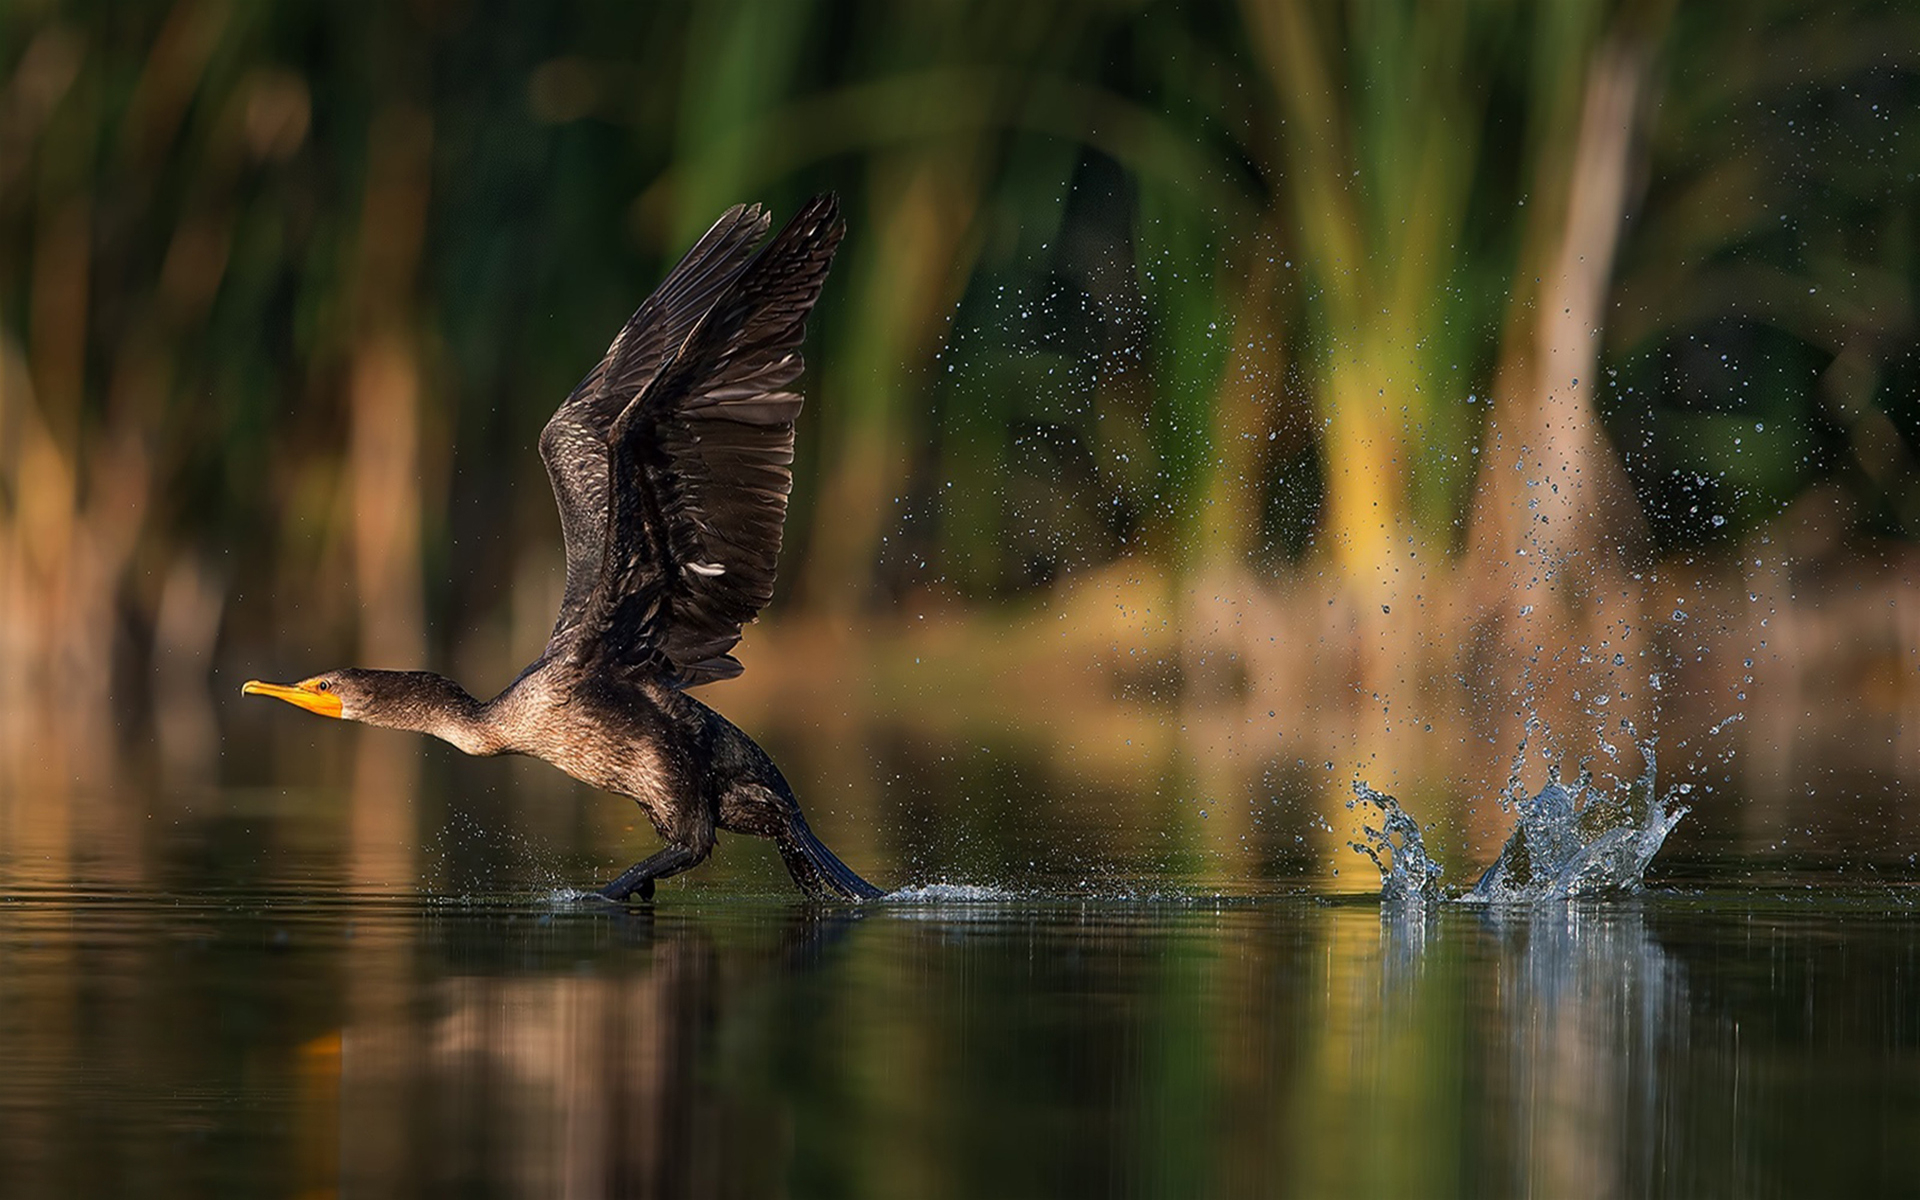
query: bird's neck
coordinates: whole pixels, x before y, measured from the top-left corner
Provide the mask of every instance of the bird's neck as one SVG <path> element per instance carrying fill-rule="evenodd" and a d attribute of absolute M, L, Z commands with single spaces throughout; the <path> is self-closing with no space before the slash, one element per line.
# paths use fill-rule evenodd
<path fill-rule="evenodd" d="M 507 742 L 486 704 L 477 700 L 455 681 L 427 672 L 393 672 L 391 681 L 378 702 L 356 718 L 367 724 L 427 734 L 448 742 L 471 755 L 494 755 L 507 750 Z"/>
<path fill-rule="evenodd" d="M 504 753 L 508 747 L 504 736 L 489 720 L 486 706 L 462 691 L 460 698 L 466 702 L 456 709 L 440 710 L 419 730 L 450 743 L 469 755 L 486 756 Z"/>

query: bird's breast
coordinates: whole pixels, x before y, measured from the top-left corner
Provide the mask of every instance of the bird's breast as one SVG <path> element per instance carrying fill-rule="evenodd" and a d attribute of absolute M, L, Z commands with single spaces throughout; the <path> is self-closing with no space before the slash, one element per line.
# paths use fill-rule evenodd
<path fill-rule="evenodd" d="M 517 740 L 517 748 L 552 765 L 590 786 L 632 797 L 648 808 L 669 805 L 689 787 L 691 765 L 663 722 L 647 719 L 650 713 L 623 708 L 610 713 L 582 704 L 561 709 L 566 718 L 531 722 Z"/>

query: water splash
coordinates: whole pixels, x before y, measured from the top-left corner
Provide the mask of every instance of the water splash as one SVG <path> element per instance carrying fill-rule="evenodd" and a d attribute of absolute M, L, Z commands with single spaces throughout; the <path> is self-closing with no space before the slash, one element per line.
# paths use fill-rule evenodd
<path fill-rule="evenodd" d="M 1638 780 L 1618 782 L 1609 793 L 1595 789 L 1588 769 L 1571 788 L 1561 782 L 1557 767 L 1537 795 L 1517 801 L 1520 818 L 1497 860 L 1460 900 L 1475 904 L 1521 904 L 1636 891 L 1643 885 L 1645 870 L 1688 807 L 1658 795 L 1654 740 L 1638 745 L 1647 766 Z"/>
<path fill-rule="evenodd" d="M 948 905 L 996 904 L 1023 898 L 1019 892 L 996 887 L 978 885 L 943 883 L 935 883 L 901 887 L 878 898 L 878 903 L 884 904 L 941 906 Z"/>
<path fill-rule="evenodd" d="M 1347 802 L 1350 810 L 1362 803 L 1371 804 L 1382 812 L 1383 819 L 1379 828 L 1362 824 L 1362 832 L 1367 842 L 1349 842 L 1352 848 L 1372 859 L 1382 878 L 1381 893 L 1383 905 L 1409 908 L 1422 906 L 1429 900 L 1444 899 L 1440 878 L 1443 873 L 1441 866 L 1426 852 L 1418 823 L 1402 809 L 1394 797 L 1374 790 L 1357 779 L 1353 785 L 1357 799 Z"/>
<path fill-rule="evenodd" d="M 585 906 L 612 906 L 617 903 L 624 908 L 624 902 L 612 902 L 598 891 L 582 889 L 574 886 L 560 885 L 546 890 L 539 898 L 542 906 L 552 908 L 567 908 Z"/>
<path fill-rule="evenodd" d="M 1648 866 L 1688 807 L 1658 793 L 1654 739 L 1638 745 L 1647 767 L 1634 781 L 1618 781 L 1611 791 L 1598 791 L 1586 766 L 1572 786 L 1563 783 L 1555 766 L 1546 785 L 1534 796 L 1520 795 L 1514 803 L 1520 818 L 1497 859 L 1466 893 L 1447 897 L 1440 885 L 1441 867 L 1425 851 L 1417 822 L 1390 796 L 1355 781 L 1356 801 L 1373 804 L 1384 814 L 1380 829 L 1362 826 L 1367 841 L 1349 844 L 1373 860 L 1382 875 L 1382 904 L 1403 911 L 1441 898 L 1472 905 L 1525 905 L 1639 891 Z"/>

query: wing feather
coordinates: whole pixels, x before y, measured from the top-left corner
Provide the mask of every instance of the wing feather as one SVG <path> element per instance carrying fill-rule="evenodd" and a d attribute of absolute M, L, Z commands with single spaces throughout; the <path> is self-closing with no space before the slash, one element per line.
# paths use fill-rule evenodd
<path fill-rule="evenodd" d="M 791 386 L 802 374 L 805 324 L 844 231 L 836 198 L 824 195 L 811 201 L 762 249 L 736 271 L 680 343 L 613 420 L 607 436 L 609 493 L 601 566 L 570 643 L 573 653 L 613 672 L 655 674 L 686 687 L 738 675 L 741 664 L 730 654 L 747 622 L 771 599 L 792 477 L 794 423 L 803 402 Z"/>
<path fill-rule="evenodd" d="M 750 262 L 754 246 L 766 235 L 771 219 L 760 207 L 735 205 L 716 221 L 626 322 L 602 358 L 554 413 L 543 430 L 538 444 L 556 497 L 566 554 L 566 585 L 546 653 L 553 653 L 564 636 L 578 621 L 602 568 L 609 493 L 608 436 L 617 417 L 681 347 L 689 333 Z"/>

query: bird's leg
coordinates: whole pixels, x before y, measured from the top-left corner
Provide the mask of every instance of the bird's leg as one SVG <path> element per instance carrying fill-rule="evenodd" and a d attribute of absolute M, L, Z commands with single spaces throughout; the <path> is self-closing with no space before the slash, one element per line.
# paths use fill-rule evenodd
<path fill-rule="evenodd" d="M 652 900 L 656 880 L 682 872 L 696 865 L 706 857 L 706 851 L 688 845 L 672 844 L 629 868 L 617 879 L 603 888 L 600 894 L 610 900 L 622 903 L 637 892 L 643 900 Z"/>

